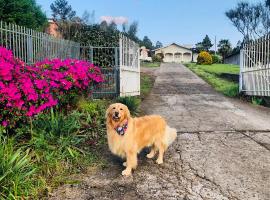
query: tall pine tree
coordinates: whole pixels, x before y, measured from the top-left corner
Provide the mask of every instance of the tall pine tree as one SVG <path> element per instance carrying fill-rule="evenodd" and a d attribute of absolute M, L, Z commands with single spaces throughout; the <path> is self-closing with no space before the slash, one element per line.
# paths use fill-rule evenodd
<path fill-rule="evenodd" d="M 71 20 L 76 16 L 76 12 L 72 9 L 71 5 L 68 4 L 68 1 L 64 0 L 55 0 L 55 2 L 50 5 L 51 11 L 52 11 L 52 15 L 55 20 Z"/>

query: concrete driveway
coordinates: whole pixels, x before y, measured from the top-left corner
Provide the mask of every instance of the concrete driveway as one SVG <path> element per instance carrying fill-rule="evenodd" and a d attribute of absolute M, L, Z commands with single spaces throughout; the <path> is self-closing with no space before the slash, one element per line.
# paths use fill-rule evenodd
<path fill-rule="evenodd" d="M 266 200 L 270 199 L 270 109 L 258 107 L 243 103 L 237 100 L 231 100 L 217 93 L 206 83 L 182 65 L 176 64 L 162 64 L 160 70 L 156 72 L 157 77 L 153 90 L 143 103 L 142 108 L 146 114 L 156 113 L 164 116 L 172 127 L 176 127 L 179 132 L 177 140 L 169 149 L 165 157 L 165 163 L 161 166 L 156 165 L 154 160 L 148 160 L 142 155 L 139 161 L 139 165 L 132 177 L 124 178 L 120 176 L 122 168 L 121 163 L 117 162 L 108 154 L 110 165 L 108 169 L 86 174 L 83 178 L 82 184 L 75 186 L 71 185 L 60 188 L 51 199 L 161 199 L 172 200 L 176 199 L 191 200 L 221 199 Z"/>

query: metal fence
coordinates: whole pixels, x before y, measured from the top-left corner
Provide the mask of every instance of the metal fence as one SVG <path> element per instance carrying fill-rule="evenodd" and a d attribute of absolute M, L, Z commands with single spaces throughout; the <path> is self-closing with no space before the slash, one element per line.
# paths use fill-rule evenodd
<path fill-rule="evenodd" d="M 75 42 L 57 38 L 45 33 L 39 32 L 20 26 L 0 21 L 0 46 L 3 46 L 13 51 L 15 57 L 18 57 L 26 63 L 31 64 L 46 58 L 58 58 L 62 59 L 67 58 L 80 58 L 80 44 Z"/>
<path fill-rule="evenodd" d="M 120 95 L 125 96 L 140 95 L 140 85 L 139 46 L 135 42 L 120 34 L 119 37 L 119 46 L 113 47 L 102 47 L 84 46 L 79 43 L 54 37 L 48 34 L 36 31 L 20 26 L 10 24 L 0 21 L 0 46 L 3 46 L 13 51 L 14 56 L 19 58 L 28 64 L 32 64 L 38 61 L 40 61 L 46 58 L 50 59 L 57 58 L 63 59 L 70 58 L 80 59 L 89 61 L 100 67 L 105 79 L 103 83 L 94 86 L 93 91 L 93 98 L 115 97 Z"/>
<path fill-rule="evenodd" d="M 241 50 L 240 63 L 240 90 L 248 95 L 261 96 L 270 96 L 270 34 L 260 38 L 254 41 L 252 41 L 244 45 L 243 49 Z"/>

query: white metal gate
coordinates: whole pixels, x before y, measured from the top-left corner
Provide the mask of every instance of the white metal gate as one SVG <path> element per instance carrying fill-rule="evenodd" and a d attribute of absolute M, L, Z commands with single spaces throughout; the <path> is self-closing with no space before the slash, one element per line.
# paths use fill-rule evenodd
<path fill-rule="evenodd" d="M 120 37 L 119 45 L 120 57 L 120 70 L 119 68 L 120 74 L 120 96 L 133 96 L 140 95 L 140 74 L 139 49 L 139 45 L 125 36 L 121 34 Z"/>
<path fill-rule="evenodd" d="M 243 49 L 241 50 L 240 63 L 240 91 L 241 91 L 248 95 L 261 96 L 270 96 L 270 35 L 265 36 L 260 38 L 254 41 L 252 41 L 244 45 Z"/>

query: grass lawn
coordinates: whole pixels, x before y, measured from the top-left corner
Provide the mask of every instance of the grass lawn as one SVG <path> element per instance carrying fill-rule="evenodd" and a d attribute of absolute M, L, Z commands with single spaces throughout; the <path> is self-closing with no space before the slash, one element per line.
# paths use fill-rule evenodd
<path fill-rule="evenodd" d="M 141 67 L 160 67 L 160 64 L 162 63 L 158 62 L 141 62 Z"/>
<path fill-rule="evenodd" d="M 154 82 L 154 78 L 151 76 L 147 74 L 143 73 L 141 73 L 141 94 L 142 98 L 143 98 L 149 94 L 153 86 Z"/>
<path fill-rule="evenodd" d="M 240 68 L 236 65 L 223 64 L 203 65 L 197 65 L 194 63 L 189 63 L 185 65 L 195 73 L 214 87 L 214 89 L 222 93 L 227 96 L 231 97 L 235 97 L 239 95 L 239 84 L 234 82 L 234 81 L 226 79 L 221 77 L 221 74 L 230 74 L 234 75 L 239 74 L 239 72 Z"/>
<path fill-rule="evenodd" d="M 213 73 L 219 75 L 223 73 L 235 74 L 239 74 L 240 70 L 240 67 L 236 65 L 224 64 L 214 64 L 212 65 L 198 65 L 198 67 L 202 69 L 204 71 L 208 73 Z M 195 64 L 193 63 L 193 65 L 197 65 Z"/>

